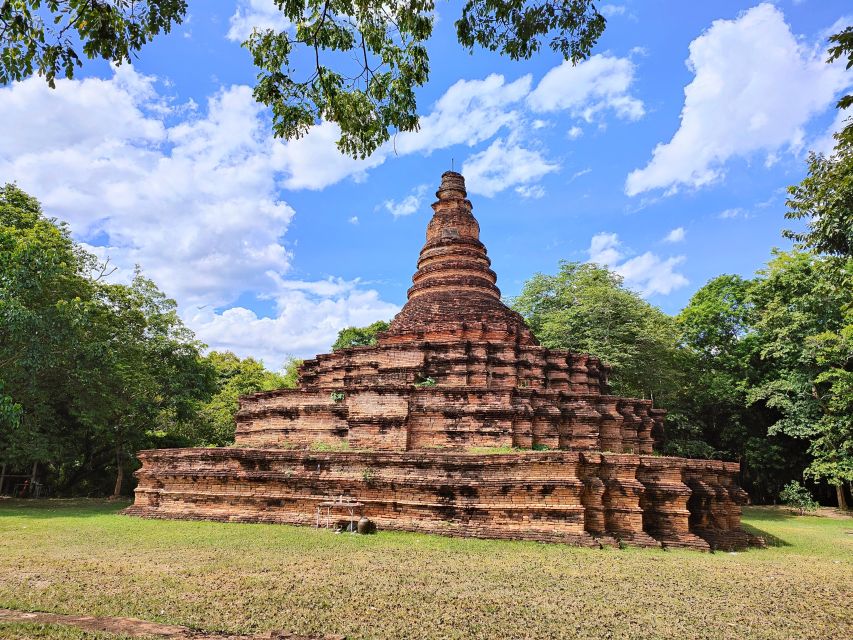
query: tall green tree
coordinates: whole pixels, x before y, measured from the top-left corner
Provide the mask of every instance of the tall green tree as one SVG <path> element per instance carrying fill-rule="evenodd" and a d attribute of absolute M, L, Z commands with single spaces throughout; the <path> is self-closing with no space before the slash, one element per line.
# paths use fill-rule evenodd
<path fill-rule="evenodd" d="M 613 388 L 617 393 L 655 399 L 661 403 L 679 385 L 683 369 L 679 347 L 679 333 L 674 320 L 627 288 L 620 276 L 599 265 L 562 261 L 556 275 L 536 274 L 526 282 L 520 295 L 512 301 L 512 307 L 523 316 L 541 343 L 546 347 L 566 349 L 595 355 L 613 366 Z"/>
<path fill-rule="evenodd" d="M 0 191 L 0 397 L 0 427 L 0 462 L 15 465 L 19 468 L 44 463 L 61 455 L 74 441 L 62 427 L 73 420 L 67 392 L 67 372 L 74 364 L 81 345 L 79 327 L 86 323 L 94 304 L 95 285 L 85 274 L 94 266 L 94 260 L 73 243 L 66 226 L 46 217 L 37 201 L 13 185 L 6 184 Z"/>
<path fill-rule="evenodd" d="M 203 347 L 178 317 L 176 303 L 160 291 L 154 283 L 137 272 L 130 285 L 105 284 L 100 286 L 100 302 L 94 320 L 82 339 L 81 364 L 68 372 L 75 377 L 73 410 L 102 445 L 111 446 L 115 456 L 115 480 L 113 496 L 121 495 L 127 468 L 136 451 L 144 447 L 158 426 L 185 423 L 193 418 L 198 401 L 207 399 L 214 390 L 213 368 L 199 356 Z"/>
<path fill-rule="evenodd" d="M 175 304 L 138 272 L 130 285 L 104 283 L 105 267 L 73 241 L 65 225 L 44 215 L 38 202 L 11 184 L 0 189 L 0 387 L 0 461 L 18 469 L 35 464 L 48 469 L 56 487 L 101 490 L 105 472 L 113 472 L 113 493 L 121 493 L 133 452 L 156 442 L 152 433 L 189 420 L 198 402 L 207 398 L 213 389 L 213 370 L 200 356 L 201 345 L 179 319 Z"/>
<path fill-rule="evenodd" d="M 685 373 L 683 386 L 671 406 L 666 429 L 671 435 L 665 446 L 665 452 L 685 456 L 716 457 L 739 461 L 741 465 L 741 482 L 756 501 L 773 501 L 787 481 L 800 478 L 808 459 L 800 442 L 784 434 L 768 435 L 768 428 L 777 419 L 772 411 L 748 401 L 748 391 L 760 381 L 767 366 L 760 355 L 760 337 L 754 326 L 757 313 L 750 295 L 753 282 L 734 275 L 722 275 L 713 279 L 697 291 L 676 318 L 681 331 L 683 349 L 689 353 L 690 370 Z"/>
<path fill-rule="evenodd" d="M 776 420 L 769 426 L 769 435 L 783 434 L 802 440 L 812 458 L 805 474 L 825 479 L 836 487 L 839 505 L 845 507 L 843 483 L 851 480 L 849 451 L 853 450 L 853 431 L 844 411 L 853 403 L 849 392 L 847 372 L 853 369 L 853 362 L 846 337 L 849 333 L 849 315 L 843 310 L 850 307 L 853 296 L 851 289 L 840 285 L 837 258 L 801 251 L 776 252 L 767 267 L 761 271 L 751 291 L 751 299 L 756 308 L 755 327 L 759 336 L 761 358 L 766 364 L 764 375 L 748 392 L 749 401 L 761 402 L 776 414 Z"/>

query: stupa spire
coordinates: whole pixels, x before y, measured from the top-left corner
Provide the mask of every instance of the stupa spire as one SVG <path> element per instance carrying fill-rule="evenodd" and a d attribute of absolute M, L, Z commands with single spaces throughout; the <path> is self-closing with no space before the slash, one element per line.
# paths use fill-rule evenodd
<path fill-rule="evenodd" d="M 420 253 L 417 271 L 413 277 L 413 285 L 408 292 L 409 300 L 428 293 L 458 291 L 484 294 L 500 300 L 500 290 L 495 286 L 496 274 L 491 269 L 485 246 L 479 240 L 480 227 L 472 212 L 472 204 L 467 198 L 464 176 L 456 172 L 448 171 L 443 174 L 441 184 L 436 194 L 438 200 L 432 204 L 434 214 L 427 227 L 426 242 Z"/>
<path fill-rule="evenodd" d="M 407 303 L 393 321 L 382 339 L 392 341 L 435 339 L 446 340 L 450 335 L 457 339 L 487 335 L 527 344 L 536 344 L 535 339 L 519 314 L 505 306 L 501 301 L 495 275 L 485 247 L 480 240 L 480 227 L 472 212 L 472 205 L 467 196 L 464 177 L 454 170 L 443 173 L 432 208 L 434 213 L 427 226 L 425 243 L 420 253 Z"/>

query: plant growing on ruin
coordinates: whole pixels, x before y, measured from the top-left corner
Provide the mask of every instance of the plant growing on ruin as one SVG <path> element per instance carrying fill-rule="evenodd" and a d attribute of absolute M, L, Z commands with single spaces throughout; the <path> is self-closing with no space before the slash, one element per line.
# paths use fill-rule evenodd
<path fill-rule="evenodd" d="M 330 394 L 330 399 L 334 402 L 338 403 L 344 400 L 346 394 L 342 391 L 332 391 Z"/>
<path fill-rule="evenodd" d="M 428 376 L 426 377 L 420 377 L 414 382 L 414 386 L 419 388 L 428 387 L 433 387 L 437 385 L 437 381 L 433 378 Z"/>

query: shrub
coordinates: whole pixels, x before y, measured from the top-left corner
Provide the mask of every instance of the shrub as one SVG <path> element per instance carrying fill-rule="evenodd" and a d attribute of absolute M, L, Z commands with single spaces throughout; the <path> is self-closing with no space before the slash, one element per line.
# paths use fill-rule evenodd
<path fill-rule="evenodd" d="M 813 511 L 817 509 L 819 505 L 813 498 L 809 491 L 797 481 L 792 481 L 783 488 L 779 495 L 782 502 L 787 506 L 798 511 L 800 515 L 804 515 L 806 511 Z"/>

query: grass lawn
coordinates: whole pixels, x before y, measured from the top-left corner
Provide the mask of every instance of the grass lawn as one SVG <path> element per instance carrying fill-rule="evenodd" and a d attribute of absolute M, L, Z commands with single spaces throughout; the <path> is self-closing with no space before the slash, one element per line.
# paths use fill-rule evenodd
<path fill-rule="evenodd" d="M 474 540 L 389 532 L 362 537 L 298 527 L 144 520 L 115 514 L 124 505 L 99 501 L 4 501 L 0 501 L 0 607 L 57 613 L 132 617 L 208 630 L 247 634 L 279 629 L 307 634 L 340 633 L 352 638 L 853 638 L 853 519 L 790 515 L 772 508 L 747 508 L 743 520 L 758 533 L 771 536 L 777 547 L 733 554 L 631 549 L 589 550 L 558 545 Z"/>

